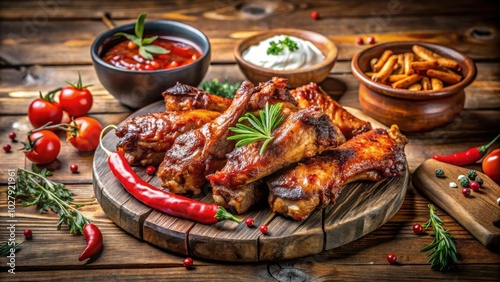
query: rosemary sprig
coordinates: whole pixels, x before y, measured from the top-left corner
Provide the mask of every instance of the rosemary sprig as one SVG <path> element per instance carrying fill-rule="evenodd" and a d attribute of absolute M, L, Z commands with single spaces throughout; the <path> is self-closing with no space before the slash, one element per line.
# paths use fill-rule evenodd
<path fill-rule="evenodd" d="M 299 49 L 298 44 L 294 41 L 289 38 L 289 36 L 285 36 L 285 40 L 279 40 L 277 44 L 275 41 L 271 41 L 269 46 L 267 50 L 267 55 L 277 55 L 281 53 L 285 48 L 288 48 L 292 52 L 298 49 Z"/>
<path fill-rule="evenodd" d="M 216 95 L 227 98 L 233 98 L 236 92 L 240 85 L 240 83 L 238 82 L 234 84 L 231 84 L 227 79 L 224 83 L 220 83 L 218 79 L 216 78 L 215 78 L 211 81 L 204 81 L 200 84 L 200 88 L 207 93 Z"/>
<path fill-rule="evenodd" d="M 278 103 L 271 106 L 266 102 L 264 110 L 260 110 L 259 113 L 260 119 L 251 113 L 247 113 L 239 119 L 237 125 L 228 129 L 237 134 L 227 138 L 230 140 L 239 140 L 236 145 L 237 148 L 245 145 L 264 140 L 259 153 L 262 155 L 268 144 L 274 138 L 270 135 L 274 129 L 282 123 L 285 117 L 282 114 L 281 107 L 282 109 L 282 103 Z M 252 127 L 246 125 L 241 123 L 245 120 L 249 122 Z"/>
<path fill-rule="evenodd" d="M 82 234 L 83 230 L 83 226 L 90 222 L 78 210 L 81 205 L 72 206 L 71 204 L 73 193 L 66 188 L 64 184 L 53 182 L 46 177 L 51 175 L 51 172 L 46 169 L 39 170 L 36 166 L 33 166 L 33 172 L 18 167 L 18 186 L 16 190 L 16 197 L 23 199 L 22 206 L 36 206 L 41 213 L 51 210 L 58 214 L 60 218 L 56 228 L 59 230 L 63 224 L 68 225 L 72 234 Z"/>
<path fill-rule="evenodd" d="M 10 241 L 2 241 L 4 242 L 0 242 L 0 257 L 5 257 L 11 253 L 11 249 L 15 249 L 17 251 L 18 246 L 23 242 L 16 243 L 18 242 Z"/>
<path fill-rule="evenodd" d="M 144 28 L 144 23 L 147 13 L 141 13 L 138 17 L 134 29 L 135 35 L 128 34 L 123 32 L 119 32 L 114 34 L 116 36 L 123 36 L 136 44 L 139 48 L 139 53 L 142 58 L 149 60 L 153 60 L 154 58 L 152 54 L 166 54 L 170 52 L 170 51 L 160 46 L 155 45 L 151 45 L 159 36 L 154 36 L 147 38 L 143 38 Z"/>
<path fill-rule="evenodd" d="M 431 204 L 429 204 L 430 214 L 430 219 L 422 226 L 426 229 L 432 226 L 434 234 L 429 235 L 434 238 L 433 242 L 419 251 L 423 252 L 432 251 L 426 255 L 429 257 L 428 263 L 432 264 L 430 269 L 442 271 L 453 268 L 457 260 L 456 253 L 457 255 L 457 250 L 455 246 L 453 236 L 443 227 L 444 223 L 435 213 L 435 207 Z"/>

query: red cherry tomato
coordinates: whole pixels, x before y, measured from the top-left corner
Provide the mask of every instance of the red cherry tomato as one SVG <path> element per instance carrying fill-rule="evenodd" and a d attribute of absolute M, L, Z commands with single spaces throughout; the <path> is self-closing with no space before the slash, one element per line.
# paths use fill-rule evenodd
<path fill-rule="evenodd" d="M 31 134 L 28 141 L 24 143 L 25 147 L 24 148 L 25 156 L 31 161 L 36 164 L 47 164 L 55 160 L 60 152 L 61 144 L 58 136 L 53 132 L 49 130 L 42 130 Z"/>
<path fill-rule="evenodd" d="M 92 106 L 93 102 L 93 98 L 91 92 L 87 89 L 90 85 L 83 86 L 82 83 L 80 73 L 78 83 L 74 84 L 68 83 L 69 85 L 62 88 L 59 97 L 59 101 L 61 106 L 63 110 L 67 112 L 70 117 L 77 117 L 82 116 L 88 113 Z"/>
<path fill-rule="evenodd" d="M 67 139 L 74 147 L 80 151 L 91 151 L 96 149 L 99 144 L 99 139 L 102 128 L 102 125 L 95 119 L 87 116 L 75 118 L 71 124 L 73 127 L 73 129 L 67 132 Z"/>
<path fill-rule="evenodd" d="M 483 173 L 484 173 L 488 176 L 494 181 L 498 183 L 500 183 L 500 149 L 496 149 L 486 155 L 482 162 L 482 167 Z"/>
<path fill-rule="evenodd" d="M 30 104 L 28 108 L 28 118 L 30 122 L 34 128 L 38 128 L 50 122 L 53 124 L 59 124 L 63 117 L 63 111 L 59 103 L 54 101 L 54 95 L 56 91 L 52 92 L 48 92 L 44 97 L 40 91 L 40 97 L 33 100 Z"/>

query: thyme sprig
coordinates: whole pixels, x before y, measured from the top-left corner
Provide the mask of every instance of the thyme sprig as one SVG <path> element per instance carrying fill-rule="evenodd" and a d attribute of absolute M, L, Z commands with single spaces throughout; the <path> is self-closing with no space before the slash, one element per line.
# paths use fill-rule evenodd
<path fill-rule="evenodd" d="M 457 260 L 456 256 L 457 252 L 455 245 L 453 236 L 443 227 L 444 223 L 435 213 L 435 207 L 431 204 L 429 204 L 430 216 L 429 220 L 422 226 L 426 229 L 432 227 L 434 234 L 429 235 L 434 238 L 433 242 L 419 251 L 423 252 L 432 251 L 427 254 L 429 258 L 428 263 L 432 264 L 430 269 L 442 271 L 453 268 Z"/>
<path fill-rule="evenodd" d="M 278 55 L 286 48 L 288 48 L 292 52 L 300 48 L 299 47 L 298 45 L 295 41 L 291 40 L 289 36 L 285 36 L 285 40 L 279 40 L 277 43 L 274 41 L 269 42 L 270 45 L 267 50 L 267 55 Z"/>
<path fill-rule="evenodd" d="M 128 34 L 123 32 L 119 32 L 114 34 L 116 36 L 123 36 L 136 44 L 139 48 L 139 53 L 142 58 L 149 60 L 153 60 L 154 58 L 152 54 L 166 54 L 170 52 L 170 51 L 160 46 L 155 45 L 151 45 L 159 36 L 154 36 L 147 38 L 143 38 L 144 28 L 144 24 L 147 13 L 141 13 L 138 17 L 134 29 L 135 35 Z"/>
<path fill-rule="evenodd" d="M 90 221 L 82 215 L 78 209 L 82 205 L 71 205 L 73 193 L 66 188 L 64 184 L 55 182 L 46 178 L 52 174 L 49 170 L 45 169 L 39 170 L 37 166 L 33 166 L 33 171 L 26 170 L 18 167 L 18 184 L 15 196 L 22 199 L 22 206 L 36 206 L 41 213 L 51 210 L 59 215 L 60 219 L 57 224 L 58 231 L 64 223 L 69 226 L 71 234 L 82 234 L 84 225 Z"/>
<path fill-rule="evenodd" d="M 264 141 L 259 152 L 260 155 L 262 155 L 267 146 L 272 140 L 273 138 L 271 134 L 274 129 L 282 123 L 285 118 L 281 111 L 282 103 L 278 103 L 271 106 L 266 102 L 265 108 L 259 111 L 259 115 L 260 119 L 251 113 L 247 113 L 239 119 L 237 125 L 228 129 L 236 133 L 235 135 L 228 137 L 228 140 L 239 140 L 235 147 L 239 147 L 259 141 Z M 241 122 L 248 121 L 251 126 L 247 126 Z"/>

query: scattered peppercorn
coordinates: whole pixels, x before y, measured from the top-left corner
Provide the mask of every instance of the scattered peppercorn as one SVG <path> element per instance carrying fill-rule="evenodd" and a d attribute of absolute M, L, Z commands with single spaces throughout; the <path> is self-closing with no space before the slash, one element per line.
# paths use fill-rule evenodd
<path fill-rule="evenodd" d="M 26 229 L 25 231 L 24 229 L 24 235 L 27 240 L 31 240 L 32 238 L 32 231 L 30 229 Z"/>
<path fill-rule="evenodd" d="M 183 262 L 183 266 L 189 269 L 190 268 L 193 266 L 193 259 L 189 257 L 188 257 L 184 259 Z"/>
<path fill-rule="evenodd" d="M 390 265 L 391 263 L 391 265 L 396 263 L 397 257 L 395 254 L 391 253 L 387 255 L 387 260 Z"/>
<path fill-rule="evenodd" d="M 254 224 L 254 219 L 252 218 L 247 218 L 245 221 L 245 222 L 248 227 L 252 227 Z"/>
<path fill-rule="evenodd" d="M 456 188 L 459 186 L 454 182 L 450 182 L 449 185 L 450 188 Z"/>
<path fill-rule="evenodd" d="M 153 175 L 156 171 L 156 168 L 153 166 L 148 166 L 146 169 L 146 173 L 149 175 Z"/>
<path fill-rule="evenodd" d="M 418 224 L 413 225 L 413 232 L 416 234 L 421 234 L 424 230 L 424 229 L 421 224 L 416 223 Z"/>
<path fill-rule="evenodd" d="M 9 134 L 9 138 L 13 141 L 17 140 L 16 139 L 16 133 L 14 132 L 10 132 Z"/>
<path fill-rule="evenodd" d="M 11 151 L 11 147 L 10 144 L 5 144 L 3 147 L 4 151 L 7 153 L 9 153 Z"/>
<path fill-rule="evenodd" d="M 462 187 L 469 187 L 470 182 L 468 181 L 470 180 L 464 177 L 463 177 L 459 179 L 459 182 Z"/>
<path fill-rule="evenodd" d="M 72 173 L 77 173 L 78 171 L 78 165 L 76 164 L 72 164 L 71 166 L 70 164 L 70 169 Z"/>
<path fill-rule="evenodd" d="M 262 234 L 267 234 L 268 232 L 268 226 L 264 224 L 263 224 L 259 227 L 259 231 L 260 230 Z"/>
<path fill-rule="evenodd" d="M 475 178 L 475 182 L 477 182 L 478 183 L 481 188 L 483 184 L 484 183 L 482 178 L 478 177 Z"/>
<path fill-rule="evenodd" d="M 497 199 L 497 203 L 500 207 L 500 198 Z"/>
<path fill-rule="evenodd" d="M 472 180 L 475 180 L 476 176 L 477 178 L 477 174 L 476 170 L 469 170 L 468 173 L 468 178 Z"/>
<path fill-rule="evenodd" d="M 311 18 L 315 20 L 317 20 L 319 17 L 319 13 L 317 11 L 313 11 L 312 13 L 311 11 Z"/>
<path fill-rule="evenodd" d="M 462 189 L 462 193 L 465 197 L 469 197 L 470 195 L 470 189 L 468 188 L 464 188 Z"/>
<path fill-rule="evenodd" d="M 364 43 L 363 38 L 361 37 L 357 37 L 356 40 L 356 44 L 359 45 L 363 45 Z"/>
<path fill-rule="evenodd" d="M 435 173 L 436 177 L 440 178 L 444 178 L 445 177 L 445 173 L 443 169 L 439 168 L 435 170 Z"/>
<path fill-rule="evenodd" d="M 471 189 L 475 192 L 477 192 L 479 190 L 480 186 L 476 181 L 474 181 L 469 184 L 469 185 Z"/>
<path fill-rule="evenodd" d="M 371 36 L 367 38 L 367 42 L 370 44 L 375 44 L 376 42 L 374 37 Z"/>

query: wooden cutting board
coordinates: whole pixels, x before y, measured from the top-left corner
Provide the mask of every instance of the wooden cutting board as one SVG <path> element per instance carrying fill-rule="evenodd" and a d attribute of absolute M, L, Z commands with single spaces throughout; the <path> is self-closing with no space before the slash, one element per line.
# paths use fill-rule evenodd
<path fill-rule="evenodd" d="M 95 195 L 108 217 L 126 231 L 136 237 L 159 247 L 179 254 L 208 259 L 223 261 L 250 262 L 289 259 L 314 254 L 349 243 L 373 231 L 389 220 L 398 211 L 404 200 L 409 180 L 408 167 L 401 177 L 394 178 L 375 183 L 371 182 L 358 182 L 347 185 L 335 204 L 324 209 L 313 212 L 307 220 L 296 221 L 274 214 L 265 203 L 238 217 L 243 220 L 248 217 L 254 218 L 256 227 L 250 228 L 243 223 L 239 224 L 231 221 L 220 222 L 213 225 L 198 224 L 188 220 L 176 218 L 151 209 L 133 198 L 121 185 L 112 174 L 107 165 L 107 154 L 99 147 L 95 153 L 93 164 L 93 178 Z M 143 179 L 160 188 L 160 180 L 155 176 L 148 176 L 143 167 L 133 167 Z M 161 101 L 135 112 L 132 116 L 164 110 L 164 105 Z M 118 139 L 112 131 L 104 136 L 103 143 L 106 148 L 115 148 Z M 371 122 L 374 127 L 386 127 L 355 109 L 347 109 L 357 116 Z M 195 197 L 201 201 L 213 203 L 212 196 L 208 187 L 202 194 Z M 267 224 L 269 228 L 268 234 L 262 235 L 257 227 L 262 224 Z"/>
<path fill-rule="evenodd" d="M 476 172 L 484 181 L 483 186 L 478 192 L 471 191 L 470 197 L 466 197 L 462 195 L 462 189 L 457 178 L 460 174 L 467 176 L 468 168 L 460 167 L 430 159 L 427 160 L 417 168 L 412 176 L 412 183 L 433 202 L 445 211 L 466 229 L 479 241 L 485 246 L 492 250 L 500 251 L 500 207 L 497 203 L 497 200 L 500 196 L 500 188 L 497 184 L 484 174 L 480 172 Z M 446 178 L 439 178 L 435 176 L 435 170 L 439 168 L 443 169 L 445 173 Z M 449 186 L 450 182 L 455 182 L 458 186 L 456 189 Z"/>

